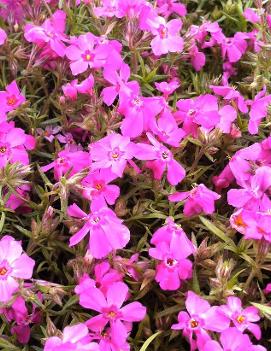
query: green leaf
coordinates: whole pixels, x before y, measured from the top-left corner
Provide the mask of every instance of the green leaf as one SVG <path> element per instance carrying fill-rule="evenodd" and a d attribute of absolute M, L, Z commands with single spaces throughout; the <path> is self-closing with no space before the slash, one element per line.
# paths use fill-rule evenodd
<path fill-rule="evenodd" d="M 217 227 L 211 222 L 207 219 L 201 216 L 199 216 L 199 217 L 201 221 L 207 229 L 218 237 L 223 241 L 229 245 L 236 249 L 236 246 L 233 240 L 227 236 L 224 232 Z"/>
<path fill-rule="evenodd" d="M 266 305 L 255 303 L 251 302 L 252 305 L 257 308 L 269 319 L 271 319 L 271 307 Z"/>
<path fill-rule="evenodd" d="M 146 351 L 151 342 L 159 335 L 163 332 L 162 331 L 158 331 L 147 339 L 142 346 L 139 351 Z"/>

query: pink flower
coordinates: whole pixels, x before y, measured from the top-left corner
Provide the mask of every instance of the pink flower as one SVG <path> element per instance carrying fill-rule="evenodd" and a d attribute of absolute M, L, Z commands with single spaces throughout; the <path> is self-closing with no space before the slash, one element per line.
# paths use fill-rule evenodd
<path fill-rule="evenodd" d="M 120 188 L 116 185 L 108 184 L 115 179 L 116 179 L 116 175 L 108 169 L 101 169 L 92 172 L 86 177 L 82 180 L 83 190 L 83 196 L 92 201 L 92 205 L 94 203 L 102 207 L 106 207 L 107 203 L 110 205 L 114 204 L 120 193 Z"/>
<path fill-rule="evenodd" d="M 14 293 L 19 289 L 19 283 L 18 279 L 31 279 L 35 262 L 35 261 L 24 253 L 20 242 L 16 241 L 13 237 L 6 235 L 0 241 L 0 301 L 4 303 L 8 302 L 11 298 Z"/>
<path fill-rule="evenodd" d="M 256 170 L 254 175 L 250 178 L 248 183 L 243 184 L 244 189 L 232 189 L 228 191 L 228 203 L 233 206 L 239 208 L 244 208 L 250 210 L 266 210 L 271 207 L 271 203 L 267 194 L 265 193 L 271 185 L 271 167 L 266 166 L 262 166 Z"/>
<path fill-rule="evenodd" d="M 195 252 L 195 248 L 191 241 L 189 240 L 181 226 L 181 225 L 175 223 L 173 218 L 172 217 L 168 217 L 165 222 L 165 225 L 156 230 L 151 239 L 151 244 L 156 246 L 162 242 L 166 242 L 169 246 L 172 241 L 173 240 L 178 248 L 182 248 L 182 252 L 185 257 L 187 257 L 193 253 Z"/>
<path fill-rule="evenodd" d="M 266 95 L 266 87 L 264 87 L 262 91 L 257 94 L 253 100 L 249 102 L 250 107 L 250 111 L 249 114 L 250 118 L 248 126 L 248 131 L 252 134 L 257 134 L 258 132 L 258 128 L 263 118 L 267 116 L 268 111 L 268 107 L 271 102 L 271 95 Z"/>
<path fill-rule="evenodd" d="M 192 65 L 196 71 L 200 71 L 205 64 L 206 62 L 206 58 L 204 53 L 199 51 L 198 47 L 195 45 L 193 45 L 189 51 L 189 54 Z"/>
<path fill-rule="evenodd" d="M 75 203 L 69 207 L 67 212 L 69 216 L 81 219 L 83 223 L 83 227 L 70 238 L 70 246 L 73 246 L 77 244 L 89 233 L 89 242 L 88 249 L 94 258 L 102 258 L 109 254 L 113 250 L 121 249 L 126 246 L 130 239 L 130 233 L 127 227 L 122 224 L 122 220 L 120 220 L 112 210 L 106 207 L 94 209 L 91 213 L 87 214 L 80 209 Z"/>
<path fill-rule="evenodd" d="M 122 340 L 127 338 L 128 331 L 130 330 L 130 323 L 134 322 L 138 322 L 144 319 L 146 313 L 146 309 L 140 302 L 133 302 L 122 306 L 128 296 L 128 286 L 121 282 L 117 282 L 110 285 L 106 293 L 104 294 L 97 288 L 90 288 L 80 295 L 80 299 L 79 303 L 84 307 L 99 312 L 99 314 L 87 321 L 88 327 L 97 331 L 104 328 L 108 323 L 112 329 L 113 328 L 115 333 Z"/>
<path fill-rule="evenodd" d="M 178 128 L 177 122 L 172 114 L 169 109 L 165 109 L 158 119 L 157 118 L 156 122 L 151 125 L 150 128 L 153 133 L 158 136 L 159 140 L 167 144 L 175 147 L 179 147 L 180 141 L 184 138 L 185 134 L 185 133 L 182 128 Z"/>
<path fill-rule="evenodd" d="M 164 18 L 159 16 L 155 20 L 152 25 L 152 32 L 156 37 L 151 41 L 151 45 L 153 53 L 158 56 L 165 54 L 169 52 L 182 52 L 183 48 L 183 39 L 181 38 L 179 33 L 182 27 L 182 21 L 179 19 L 174 19 L 167 22 Z"/>
<path fill-rule="evenodd" d="M 4 44 L 7 38 L 7 35 L 5 31 L 1 28 L 0 29 L 0 46 Z"/>
<path fill-rule="evenodd" d="M 26 101 L 25 97 L 22 95 L 17 85 L 16 81 L 11 82 L 6 88 L 6 91 L 0 91 L 0 98 L 1 104 L 0 109 L 0 113 L 6 113 L 12 111 L 16 109 L 23 103 Z"/>
<path fill-rule="evenodd" d="M 187 255 L 187 250 L 182 250 L 182 246 L 179 246 L 180 242 L 180 238 L 173 235 L 169 244 L 167 241 L 161 241 L 157 243 L 155 248 L 149 248 L 149 255 L 154 258 L 160 261 L 160 262 L 156 268 L 156 274 L 155 279 L 163 290 L 175 290 L 181 287 L 181 282 L 188 279 L 192 277 L 192 262 L 186 259 Z M 185 238 L 183 243 L 186 244 Z"/>
<path fill-rule="evenodd" d="M 94 78 L 92 74 L 90 74 L 89 77 L 84 80 L 79 84 L 77 79 L 70 82 L 62 86 L 62 91 L 63 89 L 64 96 L 71 100 L 76 100 L 78 92 L 82 94 L 85 94 L 92 95 L 94 84 Z"/>
<path fill-rule="evenodd" d="M 58 134 L 60 132 L 61 128 L 60 126 L 55 126 L 55 127 L 48 125 L 50 126 L 46 126 L 45 130 L 41 129 L 42 128 L 37 128 L 37 132 L 38 134 L 43 136 L 44 138 L 50 142 L 52 142 L 54 139 L 56 134 Z"/>
<path fill-rule="evenodd" d="M 96 142 L 91 146 L 91 155 L 93 162 L 92 166 L 92 170 L 95 170 L 103 168 L 114 173 L 117 177 L 122 177 L 125 168 L 127 164 L 134 156 L 135 148 L 135 144 L 131 142 L 129 137 L 125 137 L 121 135 L 116 133 L 112 133 Z"/>
<path fill-rule="evenodd" d="M 169 82 L 165 82 L 155 83 L 155 87 L 161 92 L 162 92 L 166 100 L 180 85 L 179 81 L 178 81 L 175 79 L 174 79 Z"/>
<path fill-rule="evenodd" d="M 207 342 L 203 347 L 202 351 L 245 351 L 266 351 L 266 348 L 259 345 L 253 345 L 250 340 L 248 336 L 244 334 L 235 328 L 229 328 L 221 333 L 220 340 L 220 344 L 216 341 L 212 340 Z"/>
<path fill-rule="evenodd" d="M 188 312 L 181 311 L 178 316 L 178 324 L 173 324 L 171 328 L 175 330 L 183 330 L 183 335 L 188 338 L 192 350 L 196 350 L 196 348 L 202 349 L 202 348 L 206 342 L 211 340 L 211 339 L 207 331 L 221 332 L 229 327 L 229 319 L 220 311 L 219 307 L 215 306 L 211 307 L 209 303 L 191 291 L 188 291 L 186 300 L 185 304 Z M 193 338 L 194 334 L 196 337 L 196 342 Z"/>
<path fill-rule="evenodd" d="M 104 103 L 108 106 L 112 105 L 116 98 L 119 94 L 121 92 L 125 93 L 129 95 L 130 91 L 129 85 L 134 83 L 128 83 L 130 76 L 130 66 L 122 62 L 118 62 L 112 65 L 112 61 L 111 63 L 106 65 L 103 72 L 103 76 L 105 80 L 112 84 L 112 86 L 106 87 L 103 89 L 101 94 L 103 99 Z"/>
<path fill-rule="evenodd" d="M 160 113 L 164 106 L 160 97 L 144 97 L 141 95 L 139 83 L 135 82 L 130 82 L 129 87 L 130 91 L 121 91 L 119 95 L 119 106 L 118 110 L 125 118 L 122 123 L 121 128 L 122 134 L 129 137 L 134 138 L 142 134 L 142 132 L 150 129 L 150 125 L 154 123 L 156 116 Z"/>
<path fill-rule="evenodd" d="M 48 338 L 45 344 L 44 351 L 100 351 L 98 344 L 90 341 L 90 337 L 88 334 L 88 328 L 83 324 L 75 324 L 77 325 L 69 326 L 64 328 L 62 338 L 56 336 Z"/>
<path fill-rule="evenodd" d="M 177 3 L 177 0 L 158 0 L 157 3 L 159 8 L 158 9 L 158 13 L 166 17 L 168 17 L 173 13 L 175 13 L 179 15 L 180 16 L 185 16 L 187 13 L 186 6 L 178 1 Z"/>
<path fill-rule="evenodd" d="M 8 122 L 4 122 L 0 124 L 0 169 L 6 166 L 8 162 L 13 163 L 17 162 L 25 165 L 29 165 L 29 159 L 28 155 L 27 150 L 32 150 L 35 146 L 35 141 L 34 137 L 26 134 L 23 129 L 14 127 L 14 122 L 6 123 Z"/>
<path fill-rule="evenodd" d="M 229 86 L 218 86 L 210 85 L 210 87 L 214 92 L 216 94 L 220 96 L 224 97 L 225 100 L 229 101 L 233 101 L 238 104 L 237 105 L 240 111 L 247 114 L 248 110 L 247 104 L 244 98 L 236 89 Z"/>
<path fill-rule="evenodd" d="M 231 320 L 234 325 L 239 331 L 243 332 L 247 329 L 259 340 L 261 337 L 261 330 L 258 325 L 254 323 L 260 320 L 258 309 L 254 306 L 250 306 L 243 309 L 241 300 L 237 297 L 233 296 L 227 297 L 227 305 L 220 306 L 221 311 Z"/>
<path fill-rule="evenodd" d="M 35 323 L 40 323 L 41 319 L 41 312 L 36 310 L 36 305 L 32 303 L 32 310 L 30 314 L 29 313 L 24 299 L 19 295 L 12 304 L 12 306 L 7 308 L 3 309 L 2 314 L 3 312 L 9 322 L 15 321 L 16 324 L 11 327 L 11 333 L 16 335 L 18 340 L 22 344 L 28 344 L 30 337 L 31 331 L 30 324 Z M 38 294 L 38 297 L 41 301 L 41 294 Z"/>
<path fill-rule="evenodd" d="M 88 33 L 79 36 L 66 50 L 65 54 L 71 62 L 70 67 L 73 75 L 77 75 L 84 72 L 89 68 L 98 68 L 103 67 L 106 62 L 107 58 L 110 53 L 107 46 L 97 45 L 97 41 L 95 37 L 92 33 Z"/>
<path fill-rule="evenodd" d="M 247 21 L 248 21 L 255 24 L 255 23 L 259 23 L 260 21 L 260 17 L 256 12 L 254 9 L 250 8 L 246 8 L 243 14 Z"/>
<path fill-rule="evenodd" d="M 237 117 L 237 113 L 235 109 L 230 105 L 225 105 L 219 110 L 220 120 L 216 127 L 218 128 L 225 133 L 230 134 L 230 133 L 232 129 L 233 122 L 235 121 Z"/>
<path fill-rule="evenodd" d="M 199 125 L 208 131 L 215 127 L 220 121 L 220 116 L 218 110 L 218 102 L 216 97 L 207 93 L 206 95 L 202 95 L 192 99 L 187 99 L 179 100 L 177 103 L 178 110 L 176 114 L 177 121 L 183 122 L 183 129 L 189 134 L 196 136 L 197 129 L 197 125 Z"/>
<path fill-rule="evenodd" d="M 54 176 L 57 181 L 62 177 L 69 171 L 69 177 L 81 171 L 90 167 L 90 157 L 88 153 L 83 151 L 71 151 L 67 149 L 59 152 L 57 159 L 51 163 L 45 166 L 41 167 L 42 171 L 45 172 L 53 168 L 54 170 Z"/>
<path fill-rule="evenodd" d="M 221 197 L 217 193 L 210 190 L 203 184 L 200 184 L 190 191 L 188 192 L 177 192 L 169 196 L 169 200 L 175 202 L 181 201 L 185 201 L 184 210 L 184 215 L 188 217 L 202 213 L 208 214 L 212 214 L 215 210 L 215 204 L 214 206 L 215 201 Z"/>
<path fill-rule="evenodd" d="M 246 51 L 247 47 L 247 44 L 246 39 L 248 39 L 248 35 L 246 33 L 240 32 L 236 32 L 233 38 L 226 38 L 224 42 L 221 47 L 222 52 L 222 56 L 225 61 L 226 57 L 230 63 L 233 63 L 238 62 Z"/>
<path fill-rule="evenodd" d="M 83 293 L 91 287 L 95 287 L 100 289 L 103 293 L 106 293 L 108 289 L 113 283 L 118 282 L 122 280 L 122 276 L 119 272 L 114 269 L 112 269 L 107 261 L 95 265 L 94 270 L 95 279 L 92 279 L 86 274 L 83 275 L 80 280 L 79 285 L 77 285 L 75 289 L 75 293 L 79 295 Z"/>
<path fill-rule="evenodd" d="M 26 24 L 24 32 L 25 39 L 29 42 L 34 43 L 41 47 L 48 45 L 51 50 L 56 54 L 62 58 L 65 54 L 65 50 L 66 48 L 62 41 L 66 41 L 65 31 L 66 21 L 66 15 L 64 11 L 58 10 L 40 26 L 38 26 L 31 24 Z"/>
<path fill-rule="evenodd" d="M 183 167 L 173 158 L 173 154 L 170 150 L 160 143 L 149 133 L 147 133 L 147 136 L 152 145 L 140 143 L 136 145 L 137 151 L 135 157 L 142 160 L 152 160 L 147 162 L 146 163 L 146 167 L 152 169 L 155 179 L 160 180 L 162 177 L 164 172 L 167 171 L 167 178 L 168 182 L 172 185 L 176 185 L 184 179 L 185 175 L 185 171 Z"/>

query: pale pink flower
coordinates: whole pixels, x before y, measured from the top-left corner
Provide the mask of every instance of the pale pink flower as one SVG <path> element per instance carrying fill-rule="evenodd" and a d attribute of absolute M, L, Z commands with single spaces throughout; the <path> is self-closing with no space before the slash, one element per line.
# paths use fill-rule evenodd
<path fill-rule="evenodd" d="M 92 342 L 90 342 L 91 338 L 90 338 L 87 326 L 81 323 L 82 324 L 77 324 L 72 326 L 68 326 L 64 328 L 62 338 L 55 336 L 48 338 L 45 344 L 44 351 L 100 351 L 99 344 Z"/>
<path fill-rule="evenodd" d="M 182 52 L 183 48 L 183 40 L 179 34 L 182 27 L 182 21 L 179 19 L 174 19 L 167 22 L 164 18 L 159 16 L 155 20 L 152 25 L 152 32 L 156 37 L 151 41 L 151 45 L 153 53 L 158 56 L 165 54 L 169 52 Z"/>
<path fill-rule="evenodd" d="M 14 293 L 19 289 L 19 279 L 31 279 L 35 262 L 35 261 L 26 254 L 24 253 L 20 242 L 16 241 L 13 237 L 6 235 L 0 241 L 0 301 L 4 303 L 8 302 L 11 298 Z"/>
<path fill-rule="evenodd" d="M 65 54 L 66 47 L 62 42 L 67 40 L 65 34 L 66 19 L 66 15 L 64 11 L 58 10 L 40 26 L 38 26 L 31 24 L 26 24 L 24 32 L 25 39 L 29 42 L 34 43 L 41 47 L 48 45 L 53 52 L 62 58 Z"/>
<path fill-rule="evenodd" d="M 243 11 L 243 15 L 246 19 L 248 21 L 255 24 L 255 23 L 259 23 L 260 21 L 260 16 L 257 14 L 256 10 L 255 10 L 251 8 L 246 8 L 244 12 Z"/>
<path fill-rule="evenodd" d="M 88 214 L 83 211 L 75 204 L 69 206 L 67 212 L 69 216 L 81 219 L 84 226 L 70 238 L 70 246 L 73 246 L 79 243 L 89 233 L 89 242 L 88 247 L 89 251 L 94 258 L 102 258 L 108 255 L 111 251 L 120 249 L 126 246 L 130 239 L 130 234 L 129 230 L 116 215 L 114 211 L 106 207 L 91 210 L 93 211 Z"/>
<path fill-rule="evenodd" d="M 97 45 L 97 40 L 92 33 L 87 33 L 80 36 L 74 40 L 70 46 L 66 49 L 65 53 L 69 60 L 71 61 L 70 66 L 73 75 L 77 75 L 84 72 L 89 68 L 100 68 L 105 64 L 109 54 L 108 48 L 101 45 Z"/>

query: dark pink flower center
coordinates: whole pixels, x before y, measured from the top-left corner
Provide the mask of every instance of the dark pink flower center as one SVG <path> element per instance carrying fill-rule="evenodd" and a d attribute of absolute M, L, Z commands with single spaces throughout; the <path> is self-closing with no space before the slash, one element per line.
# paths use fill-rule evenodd
<path fill-rule="evenodd" d="M 0 267 L 0 276 L 2 276 L 6 275 L 6 274 L 8 271 L 9 270 L 5 267 Z"/>
<path fill-rule="evenodd" d="M 159 35 L 161 39 L 164 39 L 168 37 L 168 30 L 164 25 L 160 25 L 160 27 L 158 29 Z"/>
<path fill-rule="evenodd" d="M 0 153 L 2 154 L 6 153 L 7 149 L 7 147 L 5 146 L 0 146 Z"/>
<path fill-rule="evenodd" d="M 178 262 L 178 261 L 172 258 L 167 258 L 166 261 L 166 265 L 169 267 L 174 267 Z"/>
<path fill-rule="evenodd" d="M 134 98 L 133 98 L 131 102 L 133 106 L 137 107 L 138 108 L 142 106 L 143 104 L 143 103 L 142 99 L 138 96 Z"/>

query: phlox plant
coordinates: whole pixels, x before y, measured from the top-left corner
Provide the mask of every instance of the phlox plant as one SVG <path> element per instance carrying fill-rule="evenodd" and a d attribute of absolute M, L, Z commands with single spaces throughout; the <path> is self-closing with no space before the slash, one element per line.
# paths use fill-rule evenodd
<path fill-rule="evenodd" d="M 265 0 L 192 0 L 0 0 L 0 312 L 1 316 L 0 351 L 266 351 L 270 350 L 271 290 L 270 272 L 271 224 L 271 138 L 270 134 L 271 88 L 271 5 Z"/>

